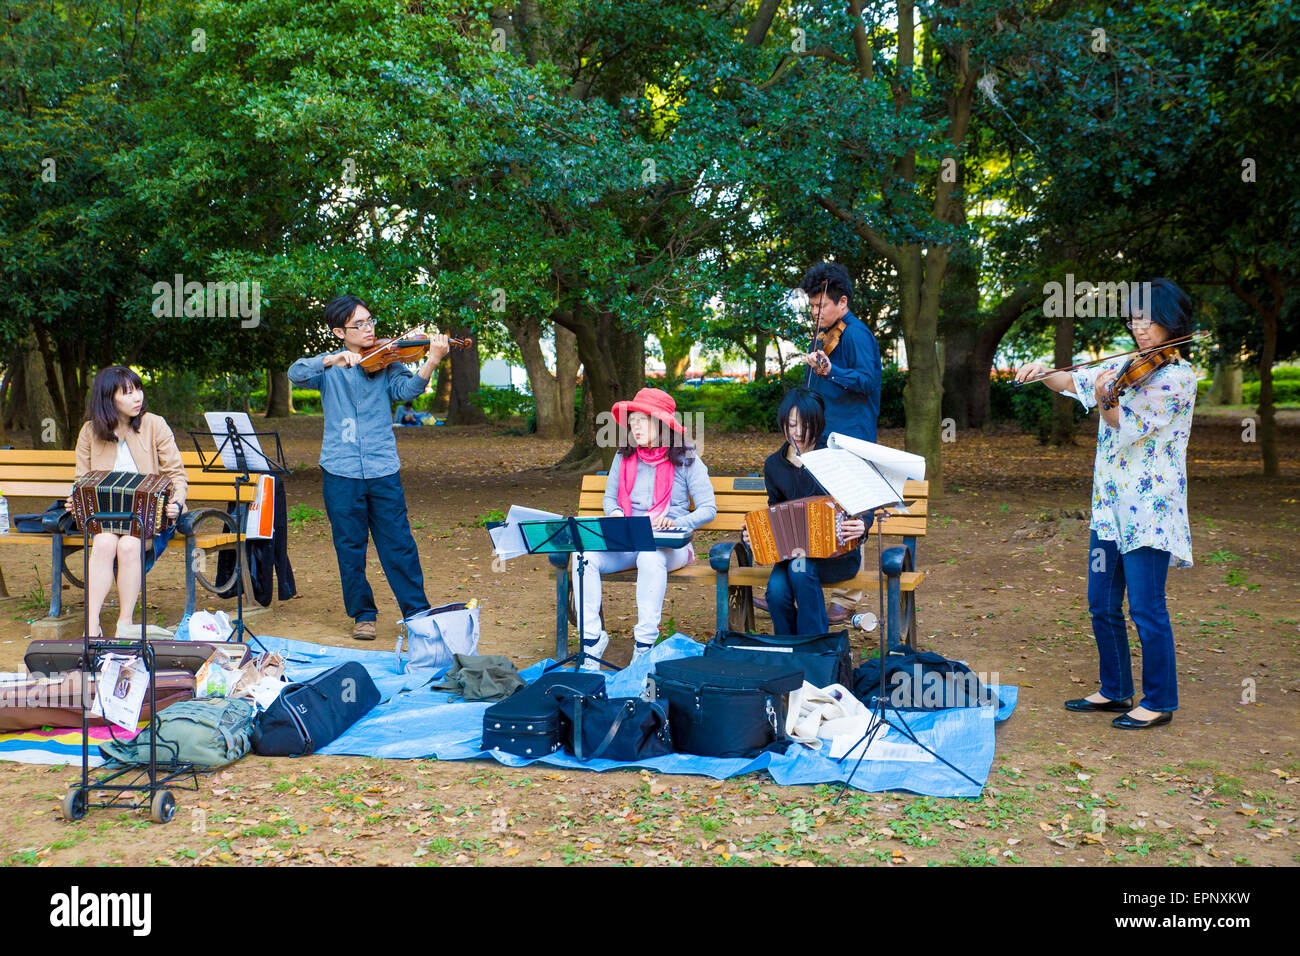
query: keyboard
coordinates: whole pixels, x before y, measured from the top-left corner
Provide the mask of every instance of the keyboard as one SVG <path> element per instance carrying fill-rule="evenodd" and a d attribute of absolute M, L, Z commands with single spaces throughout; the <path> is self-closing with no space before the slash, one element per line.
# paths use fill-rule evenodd
<path fill-rule="evenodd" d="M 653 530 L 656 548 L 668 548 L 675 549 L 684 547 L 691 542 L 694 533 L 693 529 L 681 527 L 669 527 Z"/>

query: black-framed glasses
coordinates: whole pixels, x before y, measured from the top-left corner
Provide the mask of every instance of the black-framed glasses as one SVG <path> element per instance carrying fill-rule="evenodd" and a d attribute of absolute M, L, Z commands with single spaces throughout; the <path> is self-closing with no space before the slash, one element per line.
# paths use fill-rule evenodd
<path fill-rule="evenodd" d="M 376 320 L 372 317 L 344 327 L 348 328 L 361 330 L 368 329 L 374 329 L 376 326 Z"/>
<path fill-rule="evenodd" d="M 1143 331 L 1149 328 L 1154 324 L 1152 320 L 1130 320 L 1125 323 L 1126 327 L 1132 331 Z"/>

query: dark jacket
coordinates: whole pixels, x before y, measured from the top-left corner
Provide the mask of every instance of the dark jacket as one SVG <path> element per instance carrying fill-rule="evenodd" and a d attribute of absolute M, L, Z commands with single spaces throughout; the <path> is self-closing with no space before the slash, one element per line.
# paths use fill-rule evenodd
<path fill-rule="evenodd" d="M 788 441 L 765 460 L 764 474 L 769 506 L 796 499 L 824 495 L 825 491 L 805 467 L 797 467 L 788 460 L 787 453 L 790 447 Z M 834 558 L 816 559 L 821 580 L 827 582 L 846 580 L 856 575 L 861 565 L 860 549 L 855 549 L 845 554 Z M 826 447 L 824 439 L 820 439 L 815 447 L 820 449 Z"/>
<path fill-rule="evenodd" d="M 808 387 L 821 396 L 825 405 L 825 428 L 821 439 L 834 432 L 869 441 L 876 442 L 882 377 L 880 354 L 874 334 L 851 311 L 844 316 L 845 328 L 836 347 L 829 355 L 831 370 L 827 377 L 812 373 Z"/>

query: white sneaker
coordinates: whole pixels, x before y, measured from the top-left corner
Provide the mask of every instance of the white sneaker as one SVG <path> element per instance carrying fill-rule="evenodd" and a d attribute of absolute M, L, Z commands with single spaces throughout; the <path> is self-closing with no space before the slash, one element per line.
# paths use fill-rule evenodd
<path fill-rule="evenodd" d="M 609 644 L 609 637 L 606 631 L 602 630 L 599 639 L 592 645 L 583 644 L 583 650 L 588 656 L 582 661 L 581 670 L 589 672 L 597 672 L 601 670 L 601 664 L 592 658 L 602 656 Z"/>
<path fill-rule="evenodd" d="M 637 642 L 634 646 L 633 654 L 628 666 L 633 666 L 649 656 L 655 645 L 651 644 L 646 645 Z"/>

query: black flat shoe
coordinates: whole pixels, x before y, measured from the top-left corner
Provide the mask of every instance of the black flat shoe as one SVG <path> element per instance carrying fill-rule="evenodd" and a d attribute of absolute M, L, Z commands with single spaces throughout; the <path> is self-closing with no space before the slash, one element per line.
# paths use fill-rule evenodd
<path fill-rule="evenodd" d="M 1127 713 L 1112 720 L 1112 726 L 1121 729 L 1144 729 L 1170 723 L 1172 719 L 1172 712 L 1161 712 L 1158 716 L 1149 720 L 1143 720 L 1132 717 Z"/>
<path fill-rule="evenodd" d="M 1076 712 L 1127 712 L 1133 708 L 1132 697 L 1122 700 L 1107 701 L 1099 703 L 1091 701 L 1085 698 L 1065 701 L 1065 709 Z"/>

